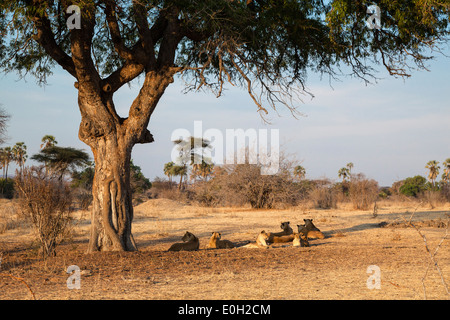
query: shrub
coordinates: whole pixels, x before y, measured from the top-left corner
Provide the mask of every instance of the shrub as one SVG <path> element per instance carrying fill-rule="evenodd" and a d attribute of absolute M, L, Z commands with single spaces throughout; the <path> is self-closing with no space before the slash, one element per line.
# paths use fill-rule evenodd
<path fill-rule="evenodd" d="M 77 188 L 73 188 L 73 186 L 71 192 L 74 202 L 78 204 L 78 208 L 82 210 L 88 210 L 93 201 L 92 190 L 84 188 L 79 187 Z"/>
<path fill-rule="evenodd" d="M 133 195 L 134 194 L 142 194 L 146 191 L 152 187 L 152 184 L 148 178 L 146 178 L 142 172 L 140 167 L 134 164 L 132 160 L 131 159 L 130 168 L 130 182 Z"/>
<path fill-rule="evenodd" d="M 337 198 L 336 189 L 331 186 L 321 186 L 319 185 L 312 189 L 309 194 L 309 198 L 313 203 L 314 207 L 318 209 L 326 209 L 337 208 Z"/>
<path fill-rule="evenodd" d="M 421 192 L 426 190 L 427 188 L 427 183 L 426 178 L 423 177 L 419 175 L 416 176 L 408 178 L 405 179 L 403 185 L 400 187 L 399 192 L 407 196 L 413 197 L 417 197 Z"/>
<path fill-rule="evenodd" d="M 379 192 L 378 196 L 383 199 L 386 199 L 392 195 L 391 189 L 387 187 L 384 187 L 380 189 Z"/>
<path fill-rule="evenodd" d="M 443 184 L 441 187 L 441 193 L 444 200 L 449 201 L 450 201 L 450 185 L 448 184 Z"/>
<path fill-rule="evenodd" d="M 375 180 L 367 179 L 364 175 L 360 173 L 361 174 L 352 175 L 350 182 L 349 191 L 349 196 L 353 204 L 353 208 L 359 210 L 368 210 L 377 197 L 379 192 L 378 184 Z"/>
<path fill-rule="evenodd" d="M 195 184 L 191 189 L 194 194 L 192 198 L 201 204 L 209 206 L 219 205 L 224 206 L 241 206 L 249 204 L 253 208 L 274 208 L 278 206 L 287 206 L 296 205 L 303 194 L 299 191 L 303 188 L 301 184 L 295 183 L 286 169 L 277 174 L 273 175 L 261 175 L 261 166 L 257 164 L 238 164 L 236 165 L 227 165 L 220 167 L 216 167 L 213 176 L 209 181 Z"/>
<path fill-rule="evenodd" d="M 441 205 L 445 202 L 445 197 L 443 192 L 441 191 L 429 189 L 422 192 L 417 196 L 420 200 L 424 202 L 429 204 L 431 207 L 433 209 Z"/>
<path fill-rule="evenodd" d="M 14 195 L 14 180 L 9 178 L 8 179 L 0 178 L 0 197 L 3 197 L 7 199 L 12 199 Z"/>
<path fill-rule="evenodd" d="M 41 242 L 43 258 L 56 255 L 56 246 L 60 244 L 69 229 L 71 218 L 71 208 L 72 200 L 70 188 L 66 183 L 54 175 L 49 174 L 43 167 L 24 168 L 16 174 L 16 183 L 19 199 L 19 204 L 23 214 L 32 224 L 37 234 L 38 240 Z"/>

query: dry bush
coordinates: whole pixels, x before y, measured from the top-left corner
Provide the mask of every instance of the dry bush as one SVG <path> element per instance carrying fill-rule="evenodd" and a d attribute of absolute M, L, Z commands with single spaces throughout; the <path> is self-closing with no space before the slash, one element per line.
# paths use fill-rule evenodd
<path fill-rule="evenodd" d="M 178 188 L 175 188 L 171 189 L 165 189 L 159 190 L 157 197 L 158 198 L 162 198 L 176 201 L 185 203 L 189 203 L 189 192 L 180 190 Z"/>
<path fill-rule="evenodd" d="M 433 190 L 425 190 L 418 195 L 418 200 L 424 203 L 428 203 L 432 209 L 433 209 L 442 205 L 445 203 L 445 198 L 442 192 L 441 191 Z"/>
<path fill-rule="evenodd" d="M 294 182 L 288 170 L 280 170 L 279 174 L 269 175 L 261 175 L 261 164 L 248 164 L 225 165 L 215 169 L 212 179 L 206 182 L 197 183 L 191 187 L 193 200 L 197 201 L 200 204 L 208 206 L 244 206 L 248 204 L 253 208 L 277 208 L 297 205 L 301 197 L 299 184 Z"/>
<path fill-rule="evenodd" d="M 314 187 L 310 190 L 308 194 L 308 198 L 313 204 L 314 208 L 321 209 L 326 209 L 337 208 L 338 195 L 337 191 L 328 179 L 321 180 L 314 180 Z"/>
<path fill-rule="evenodd" d="M 148 190 L 147 190 L 145 194 L 149 199 L 153 199 L 169 197 L 173 196 L 172 190 L 177 189 L 176 187 L 176 183 L 165 179 L 160 177 L 156 177 L 152 183 L 152 187 Z"/>
<path fill-rule="evenodd" d="M 52 175 L 51 175 L 42 167 L 25 168 L 16 174 L 16 183 L 19 199 L 19 203 L 23 216 L 30 221 L 37 234 L 37 238 L 41 242 L 43 258 L 56 255 L 56 247 L 64 238 L 68 231 L 72 219 L 71 212 L 72 197 L 68 184 Z"/>
<path fill-rule="evenodd" d="M 446 183 L 448 184 L 443 184 L 441 187 L 441 193 L 444 201 L 450 202 L 450 184 Z"/>
<path fill-rule="evenodd" d="M 357 210 L 367 210 L 372 207 L 373 203 L 377 198 L 379 191 L 378 183 L 372 179 L 367 179 L 364 175 L 360 173 L 361 174 L 352 175 L 351 182 L 350 180 L 349 195 L 350 199 L 353 205 L 353 208 Z"/>
<path fill-rule="evenodd" d="M 88 210 L 90 205 L 92 204 L 93 199 L 92 192 L 91 190 L 79 187 L 80 188 L 72 188 L 72 193 L 74 200 L 78 205 L 78 208 L 82 210 Z"/>
<path fill-rule="evenodd" d="M 17 228 L 24 224 L 24 221 L 18 216 L 15 202 L 12 200 L 0 199 L 0 234 L 1 234 L 9 230 L 12 230 Z"/>

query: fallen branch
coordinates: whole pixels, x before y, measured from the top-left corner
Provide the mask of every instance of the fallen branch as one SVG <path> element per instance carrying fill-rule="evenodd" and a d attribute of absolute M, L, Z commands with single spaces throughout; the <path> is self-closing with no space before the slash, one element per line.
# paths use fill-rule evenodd
<path fill-rule="evenodd" d="M 33 300 L 37 300 L 36 299 L 34 292 L 33 292 L 30 287 L 23 278 L 21 278 L 14 276 L 10 274 L 0 273 L 0 275 L 7 276 L 8 276 L 13 279 L 16 280 L 20 281 L 25 284 L 26 288 L 27 287 L 33 298 Z"/>

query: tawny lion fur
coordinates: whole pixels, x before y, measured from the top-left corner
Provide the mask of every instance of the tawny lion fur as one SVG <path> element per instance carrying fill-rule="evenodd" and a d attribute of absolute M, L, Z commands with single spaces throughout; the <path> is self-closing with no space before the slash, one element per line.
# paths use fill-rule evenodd
<path fill-rule="evenodd" d="M 296 247 L 309 247 L 309 242 L 307 237 L 305 233 L 296 233 L 295 235 L 294 233 L 293 246 Z"/>
<path fill-rule="evenodd" d="M 299 232 L 301 232 L 300 230 L 301 228 L 305 228 L 308 230 L 307 235 L 308 238 L 315 238 L 324 239 L 325 237 L 325 235 L 312 223 L 313 219 L 304 219 L 305 225 L 297 225 L 299 230 Z"/>
<path fill-rule="evenodd" d="M 199 249 L 199 239 L 193 234 L 187 231 L 186 232 L 185 234 L 182 238 L 183 243 L 176 243 L 171 246 L 168 250 L 169 251 L 194 251 Z"/>
<path fill-rule="evenodd" d="M 269 233 L 269 237 L 268 242 L 271 243 L 284 243 L 293 241 L 294 237 L 293 233 L 293 229 L 290 226 L 290 222 L 288 221 L 286 222 L 282 222 L 280 226 L 280 228 L 284 230 L 281 232 L 273 233 Z"/>
<path fill-rule="evenodd" d="M 207 248 L 211 249 L 215 249 L 234 248 L 235 247 L 233 243 L 231 241 L 227 240 L 221 240 L 221 233 L 217 232 L 212 232 L 212 235 L 208 244 L 206 247 Z"/>
<path fill-rule="evenodd" d="M 250 243 L 241 247 L 242 248 L 268 248 L 267 240 L 269 239 L 269 235 L 263 230 L 258 235 L 256 242 L 252 243 Z"/>

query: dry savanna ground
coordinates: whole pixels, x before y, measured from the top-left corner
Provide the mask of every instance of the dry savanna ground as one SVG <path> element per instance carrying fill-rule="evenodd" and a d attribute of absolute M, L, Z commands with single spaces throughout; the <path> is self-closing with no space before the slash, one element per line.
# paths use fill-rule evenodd
<path fill-rule="evenodd" d="M 70 239 L 57 248 L 57 256 L 43 261 L 38 254 L 38 243 L 34 240 L 32 228 L 19 219 L 13 202 L 0 199 L 0 299 L 46 299 L 276 299 L 424 299 L 450 299 L 442 279 L 448 286 L 450 282 L 450 262 L 449 237 L 445 238 L 450 209 L 449 205 L 432 209 L 414 204 L 379 203 L 378 216 L 374 217 L 371 211 L 355 211 L 343 204 L 332 210 L 313 210 L 297 207 L 284 210 L 253 210 L 245 208 L 205 208 L 185 205 L 171 200 L 150 200 L 135 207 L 134 236 L 139 248 L 138 252 L 85 254 L 89 233 L 89 213 L 80 211 L 76 212 L 77 221 Z M 268 249 L 204 249 L 212 231 L 222 232 L 222 238 L 240 244 L 254 239 L 261 230 L 278 232 L 281 221 L 289 221 L 294 229 L 306 218 L 312 218 L 317 227 L 326 235 L 325 239 L 310 240 L 311 247 L 298 247 L 273 245 Z M 193 252 L 168 252 L 169 245 L 179 241 L 187 229 L 200 238 L 200 250 Z M 81 289 L 67 289 L 67 267 L 76 264 L 81 270 Z M 366 282 L 371 275 L 367 270 L 370 265 L 378 265 L 380 272 L 381 288 L 369 289 Z M 426 238 L 426 243 L 415 228 L 406 226 L 404 219 L 409 220 L 413 212 L 412 221 Z M 441 273 L 432 265 L 425 244 L 433 255 Z"/>

